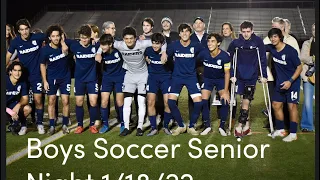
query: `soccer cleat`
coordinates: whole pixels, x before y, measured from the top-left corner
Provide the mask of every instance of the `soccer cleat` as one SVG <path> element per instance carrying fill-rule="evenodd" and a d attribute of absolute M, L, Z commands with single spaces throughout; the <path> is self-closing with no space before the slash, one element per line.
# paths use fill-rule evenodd
<path fill-rule="evenodd" d="M 24 127 L 21 127 L 20 131 L 17 133 L 20 135 L 25 135 L 27 131 L 27 127 L 26 126 L 22 126 Z"/>
<path fill-rule="evenodd" d="M 120 133 L 122 133 L 124 131 L 125 127 L 126 126 L 120 126 Z"/>
<path fill-rule="evenodd" d="M 69 134 L 70 132 L 67 126 L 65 125 L 63 125 L 62 128 L 63 134 Z"/>
<path fill-rule="evenodd" d="M 196 128 L 187 128 L 187 132 L 192 135 L 199 135 L 199 132 L 194 129 Z"/>
<path fill-rule="evenodd" d="M 249 126 L 245 126 L 242 130 L 243 137 L 244 136 L 252 135 L 252 132 L 250 127 Z"/>
<path fill-rule="evenodd" d="M 284 129 L 279 129 L 281 130 L 277 130 L 272 133 L 274 134 L 270 133 L 268 135 L 269 137 L 273 137 L 271 136 L 275 137 L 279 136 L 280 137 L 285 137 L 287 133 L 286 133 Z"/>
<path fill-rule="evenodd" d="M 221 136 L 227 136 L 227 134 L 226 130 L 220 127 L 218 128 L 220 129 L 218 129 Z"/>
<path fill-rule="evenodd" d="M 211 131 L 212 133 L 212 128 L 211 127 L 207 127 L 199 134 L 202 135 L 206 135 L 210 133 Z"/>
<path fill-rule="evenodd" d="M 172 134 L 174 136 L 176 136 L 185 132 L 187 128 L 185 127 L 187 126 L 181 127 L 180 126 L 174 130 Z"/>
<path fill-rule="evenodd" d="M 242 137 L 243 136 L 242 132 L 242 128 L 240 127 L 236 127 L 234 130 L 234 136 L 238 138 L 238 137 Z"/>
<path fill-rule="evenodd" d="M 153 136 L 158 134 L 158 130 L 157 129 L 153 129 L 146 135 L 149 136 Z"/>
<path fill-rule="evenodd" d="M 48 134 L 51 135 L 53 135 L 55 132 L 55 127 L 54 126 L 50 126 L 49 131 L 48 129 Z"/>
<path fill-rule="evenodd" d="M 108 130 L 109 132 L 109 127 L 107 125 L 103 125 L 100 129 L 99 133 L 102 134 L 107 132 Z"/>
<path fill-rule="evenodd" d="M 119 136 L 127 136 L 129 133 L 129 131 L 126 127 L 120 134 Z"/>
<path fill-rule="evenodd" d="M 168 128 L 164 128 L 163 130 L 165 134 L 170 135 L 172 135 L 171 129 L 170 131 Z"/>
<path fill-rule="evenodd" d="M 43 125 L 39 125 L 37 126 L 38 132 L 38 134 L 45 134 L 45 131 Z"/>
<path fill-rule="evenodd" d="M 143 135 L 144 131 L 143 133 L 142 129 L 138 128 L 136 134 L 136 136 L 143 136 Z"/>
<path fill-rule="evenodd" d="M 98 128 L 94 125 L 93 125 L 89 127 L 90 132 L 93 134 L 95 134 L 99 132 L 97 129 Z"/>
<path fill-rule="evenodd" d="M 84 130 L 85 129 L 81 126 L 79 126 L 75 129 L 74 133 L 77 134 L 81 134 Z"/>
<path fill-rule="evenodd" d="M 290 133 L 287 137 L 283 138 L 283 141 L 286 142 L 291 142 L 295 140 L 297 140 L 297 136 L 296 133 Z"/>

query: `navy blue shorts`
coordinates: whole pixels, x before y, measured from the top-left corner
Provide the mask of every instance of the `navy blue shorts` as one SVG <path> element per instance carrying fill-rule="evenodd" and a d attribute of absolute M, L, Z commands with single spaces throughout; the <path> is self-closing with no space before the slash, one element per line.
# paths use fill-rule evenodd
<path fill-rule="evenodd" d="M 124 78 L 124 73 L 123 75 L 115 76 L 103 76 L 102 81 L 101 88 L 101 92 L 108 92 L 110 93 L 115 88 L 116 93 L 122 93 Z"/>
<path fill-rule="evenodd" d="M 170 86 L 171 79 L 171 75 L 161 75 L 149 74 L 148 78 L 147 87 L 146 86 L 147 93 L 153 93 L 157 94 L 158 90 L 160 89 L 162 93 L 163 94 L 167 94 Z"/>
<path fill-rule="evenodd" d="M 27 83 L 27 84 L 31 89 L 34 95 L 35 94 L 41 94 L 42 92 L 42 81 L 41 76 L 34 78 L 30 78 L 30 79 Z"/>
<path fill-rule="evenodd" d="M 187 88 L 190 95 L 197 94 L 201 94 L 200 90 L 201 92 L 200 86 L 198 82 L 196 75 L 195 77 L 172 77 L 171 85 L 169 88 L 169 93 L 173 94 L 177 94 L 179 95 L 184 85 Z"/>
<path fill-rule="evenodd" d="M 272 101 L 287 103 L 299 104 L 300 92 L 300 80 L 299 83 L 295 83 L 287 90 L 281 90 L 280 87 L 275 87 L 274 92 L 272 97 Z"/>
<path fill-rule="evenodd" d="M 213 88 L 216 87 L 217 91 L 223 90 L 225 85 L 224 79 L 214 79 L 204 78 L 204 82 L 201 87 L 202 89 L 206 90 L 213 91 Z"/>
<path fill-rule="evenodd" d="M 71 78 L 69 77 L 67 77 L 63 79 L 48 79 L 49 87 L 49 91 L 47 91 L 47 95 L 56 95 L 56 94 L 59 88 L 61 94 L 70 95 L 71 83 Z"/>
<path fill-rule="evenodd" d="M 75 78 L 75 83 L 74 92 L 76 96 L 79 96 L 87 94 L 85 93 L 92 94 L 98 94 L 99 90 L 99 89 L 98 85 L 97 80 L 88 82 L 83 82 L 76 79 Z"/>

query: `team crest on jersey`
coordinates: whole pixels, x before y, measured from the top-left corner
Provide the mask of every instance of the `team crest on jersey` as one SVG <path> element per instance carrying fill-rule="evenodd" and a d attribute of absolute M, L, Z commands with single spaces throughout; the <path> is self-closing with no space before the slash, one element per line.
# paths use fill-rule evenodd
<path fill-rule="evenodd" d="M 284 53 L 281 57 L 283 61 L 284 59 L 285 61 L 286 56 Z"/>
<path fill-rule="evenodd" d="M 17 88 L 17 90 L 19 93 L 21 89 L 21 85 L 20 84 Z"/>
<path fill-rule="evenodd" d="M 117 51 L 114 55 L 116 58 L 119 58 L 119 55 Z"/>
<path fill-rule="evenodd" d="M 92 47 L 91 51 L 93 52 L 91 53 L 96 53 L 96 51 L 94 47 Z"/>
<path fill-rule="evenodd" d="M 191 47 L 190 50 L 191 53 L 194 53 L 194 47 Z"/>
<path fill-rule="evenodd" d="M 34 40 L 33 39 L 32 44 L 36 46 L 37 44 L 36 40 Z"/>
<path fill-rule="evenodd" d="M 221 60 L 219 60 L 221 59 L 217 60 L 217 64 L 220 65 L 221 65 Z"/>

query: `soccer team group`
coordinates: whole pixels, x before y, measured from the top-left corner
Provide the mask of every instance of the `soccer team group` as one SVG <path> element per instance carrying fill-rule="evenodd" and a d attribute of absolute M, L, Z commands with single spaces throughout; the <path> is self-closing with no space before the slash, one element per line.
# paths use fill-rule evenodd
<path fill-rule="evenodd" d="M 221 102 L 217 112 L 220 122 L 218 130 L 222 136 L 227 136 L 227 128 L 226 124 L 230 110 L 230 101 L 234 99 L 232 87 L 241 98 L 240 111 L 238 121 L 232 132 L 237 138 L 252 134 L 249 119 L 250 102 L 253 100 L 257 81 L 266 85 L 268 81 L 268 76 L 272 76 L 267 67 L 268 56 L 272 56 L 272 63 L 274 67 L 275 86 L 272 97 L 272 107 L 275 114 L 276 131 L 272 135 L 284 137 L 284 141 L 289 142 L 297 139 L 298 110 L 297 105 L 299 100 L 301 64 L 297 50 L 284 42 L 283 31 L 277 27 L 270 29 L 268 33 L 269 44 L 265 44 L 262 39 L 254 34 L 253 23 L 249 21 L 241 22 L 239 38 L 235 39 L 235 30 L 230 23 L 222 24 L 221 33 L 212 33 L 208 34 L 204 32 L 205 25 L 202 17 L 195 18 L 192 25 L 185 23 L 178 25 L 178 32 L 170 31 L 173 23 L 169 17 L 164 17 L 161 22 L 163 29 L 162 33 L 151 33 L 155 22 L 150 18 L 145 18 L 142 23 L 144 34 L 138 37 L 135 28 L 127 26 L 123 29 L 121 40 L 115 37 L 115 24 L 110 21 L 105 22 L 102 27 L 103 36 L 95 37 L 94 27 L 87 25 L 83 25 L 78 29 L 80 40 L 70 39 L 66 37 L 62 27 L 58 25 L 52 25 L 43 33 L 31 33 L 30 23 L 25 19 L 18 20 L 16 24 L 18 35 L 10 42 L 6 58 L 7 71 L 6 84 L 6 110 L 10 124 L 9 128 L 14 134 L 25 135 L 27 131 L 26 119 L 32 111 L 29 101 L 29 88 L 33 93 L 38 133 L 45 134 L 45 129 L 43 123 L 44 110 L 43 91 L 47 93 L 49 122 L 48 134 L 52 135 L 56 131 L 55 127 L 56 111 L 55 107 L 57 91 L 60 91 L 62 103 L 62 130 L 65 134 L 70 132 L 68 126 L 70 113 L 69 100 L 71 88 L 71 74 L 69 64 L 68 54 L 72 53 L 75 64 L 74 78 L 75 110 L 78 125 L 74 133 L 79 134 L 84 131 L 83 123 L 84 117 L 84 97 L 88 96 L 90 121 L 89 132 L 94 133 L 105 133 L 109 130 L 110 96 L 113 91 L 115 102 L 115 106 L 120 124 L 120 136 L 127 136 L 130 132 L 131 106 L 134 98 L 138 105 L 138 119 L 136 136 L 144 135 L 143 124 L 147 113 L 151 125 L 151 129 L 146 136 L 152 136 L 158 134 L 157 119 L 158 110 L 155 104 L 163 102 L 163 129 L 165 134 L 174 136 L 187 132 L 193 135 L 206 135 L 212 131 L 210 113 L 212 92 L 215 87 Z M 184 124 L 179 108 L 178 98 L 184 85 L 187 89 L 191 103 L 188 125 Z M 290 116 L 290 134 L 285 135 L 282 107 L 284 103 L 288 104 Z M 200 133 L 195 127 L 201 112 L 204 128 Z M 169 124 L 172 119 L 179 125 L 175 130 L 170 131 Z M 98 128 L 94 121 L 101 118 L 103 124 Z M 233 108 L 233 119 L 235 119 L 235 108 Z"/>

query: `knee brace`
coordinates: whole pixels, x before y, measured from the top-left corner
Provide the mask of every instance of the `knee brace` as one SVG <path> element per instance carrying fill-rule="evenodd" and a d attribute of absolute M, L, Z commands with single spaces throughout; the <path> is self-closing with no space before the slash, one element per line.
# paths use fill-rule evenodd
<path fill-rule="evenodd" d="M 243 99 L 247 99 L 251 101 L 252 100 L 254 99 L 255 86 L 253 85 L 248 86 L 246 85 L 244 90 Z"/>
<path fill-rule="evenodd" d="M 240 111 L 240 115 L 238 121 L 240 123 L 245 124 L 248 119 L 249 111 L 250 110 L 241 109 Z"/>

